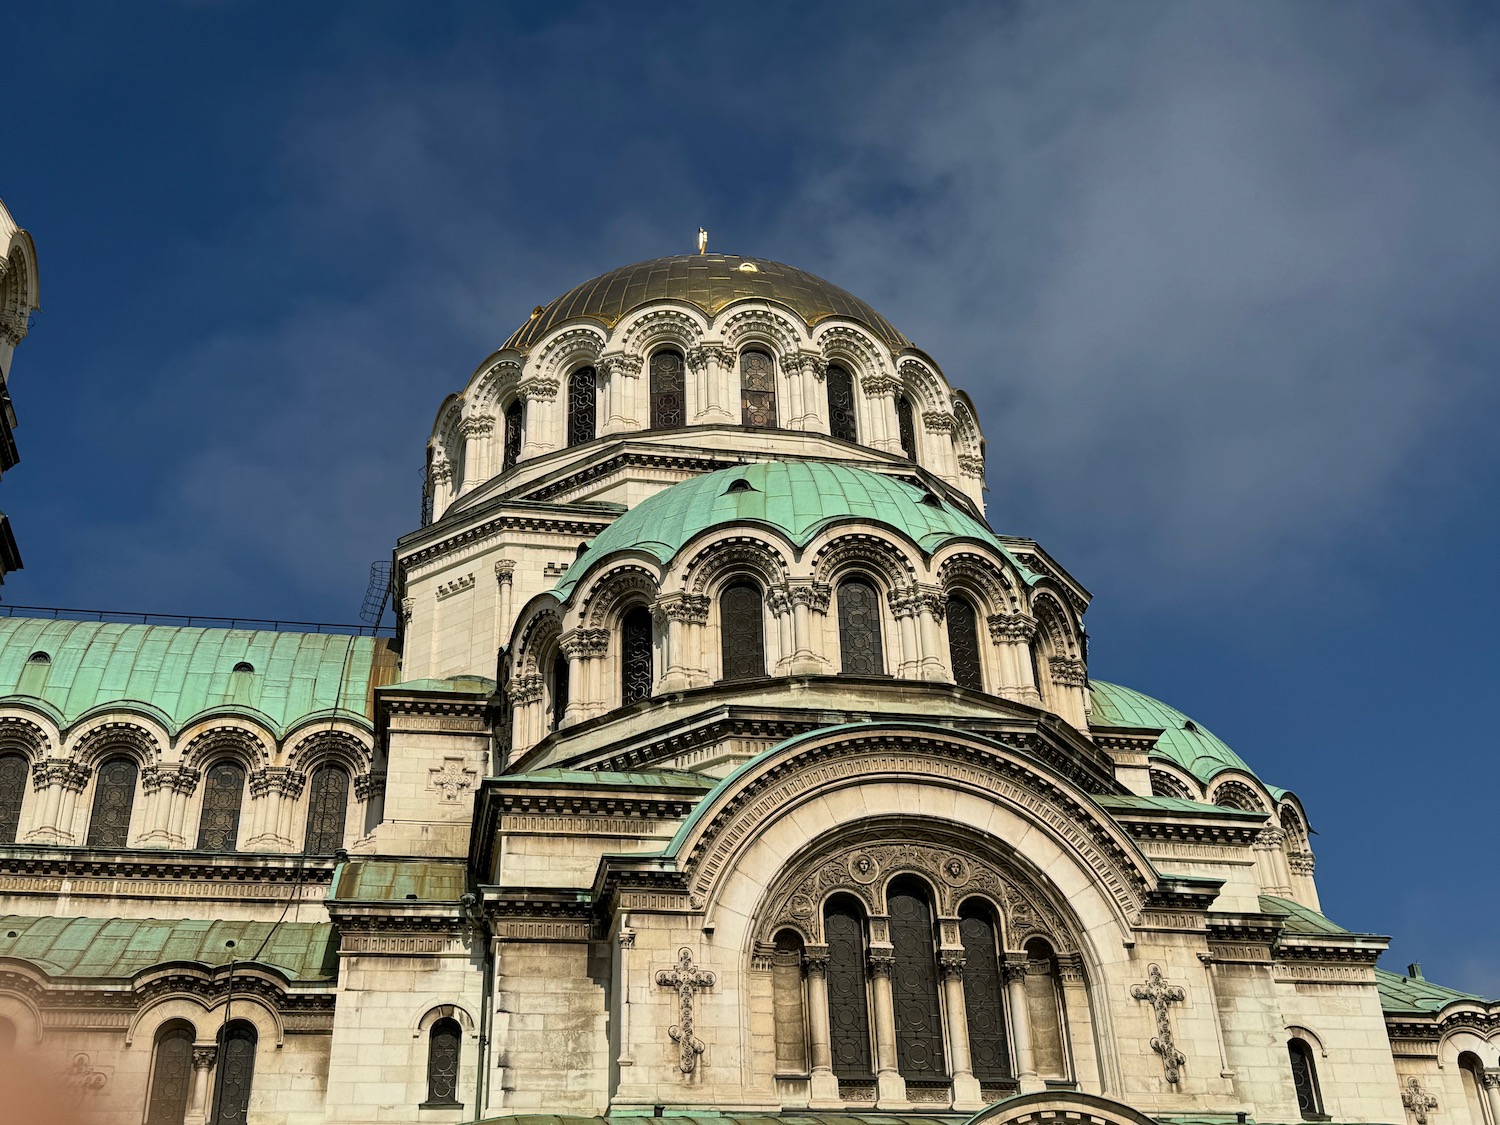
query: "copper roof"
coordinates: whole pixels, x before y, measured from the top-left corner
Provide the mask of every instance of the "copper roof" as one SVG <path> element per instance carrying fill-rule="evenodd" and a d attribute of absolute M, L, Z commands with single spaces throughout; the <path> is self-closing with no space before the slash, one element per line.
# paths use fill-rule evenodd
<path fill-rule="evenodd" d="M 846 291 L 800 269 L 772 261 L 728 255 L 681 255 L 654 259 L 615 269 L 585 282 L 542 307 L 506 341 L 505 347 L 527 350 L 550 331 L 571 320 L 586 318 L 611 328 L 630 311 L 655 301 L 676 300 L 692 304 L 711 316 L 735 300 L 756 298 L 780 303 L 799 315 L 810 327 L 829 317 L 844 317 L 863 324 L 894 350 L 911 346 L 907 338 L 867 304 Z"/>

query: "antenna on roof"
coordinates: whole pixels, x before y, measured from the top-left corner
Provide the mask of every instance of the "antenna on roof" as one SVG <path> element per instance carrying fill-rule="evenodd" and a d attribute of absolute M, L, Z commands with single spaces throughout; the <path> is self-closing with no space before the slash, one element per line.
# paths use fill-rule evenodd
<path fill-rule="evenodd" d="M 697 233 L 697 251 L 699 255 L 705 255 L 708 238 L 708 231 L 700 226 Z"/>

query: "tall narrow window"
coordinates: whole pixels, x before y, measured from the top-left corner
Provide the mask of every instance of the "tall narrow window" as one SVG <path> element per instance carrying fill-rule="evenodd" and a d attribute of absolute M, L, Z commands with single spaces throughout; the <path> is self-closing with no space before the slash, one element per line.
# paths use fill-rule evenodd
<path fill-rule="evenodd" d="M 894 958 L 892 977 L 898 1070 L 905 1079 L 939 1078 L 945 1075 L 932 912 L 926 888 L 917 880 L 905 878 L 894 881 L 888 894 L 889 926 Z"/>
<path fill-rule="evenodd" d="M 772 427 L 777 425 L 775 369 L 771 356 L 761 350 L 746 350 L 740 356 L 742 400 L 742 424 L 747 426 Z"/>
<path fill-rule="evenodd" d="M 555 730 L 560 728 L 568 706 L 570 687 L 568 658 L 559 652 L 554 658 L 552 664 L 551 704 L 552 708 L 552 728 Z"/>
<path fill-rule="evenodd" d="M 999 1084 L 1013 1081 L 1008 1051 L 1007 1033 L 1003 1020 L 1003 987 L 999 966 L 998 932 L 991 907 L 982 901 L 971 900 L 961 906 L 959 932 L 966 959 L 963 971 L 965 1010 L 969 1032 L 973 1074 L 982 1083 Z"/>
<path fill-rule="evenodd" d="M 750 583 L 737 583 L 726 588 L 721 595 L 720 606 L 721 653 L 724 679 L 729 681 L 759 678 L 765 675 L 764 628 L 761 591 Z"/>
<path fill-rule="evenodd" d="M 349 778 L 347 771 L 337 765 L 326 765 L 319 768 L 311 777 L 304 850 L 309 855 L 330 855 L 343 847 Z"/>
<path fill-rule="evenodd" d="M 1311 1050 L 1307 1042 L 1299 1037 L 1288 1040 L 1288 1051 L 1291 1070 L 1300 1113 L 1304 1120 L 1316 1120 L 1323 1116 L 1321 1097 Z"/>
<path fill-rule="evenodd" d="M 961 687 L 982 691 L 984 687 L 976 613 L 971 603 L 965 597 L 950 595 L 945 603 L 951 661 L 955 683 Z"/>
<path fill-rule="evenodd" d="M 249 1104 L 254 1073 L 257 1034 L 253 1025 L 245 1021 L 237 1020 L 228 1025 L 221 1034 L 216 1080 L 210 1125 L 247 1125 Z"/>
<path fill-rule="evenodd" d="M 567 441 L 569 446 L 579 445 L 593 440 L 596 435 L 597 409 L 597 382 L 595 369 L 591 366 L 578 369 L 570 375 L 568 387 L 567 426 Z"/>
<path fill-rule="evenodd" d="M 459 1022 L 446 1016 L 433 1024 L 429 1033 L 426 1106 L 455 1106 L 460 1104 L 457 1097 L 459 1064 L 462 1033 Z"/>
<path fill-rule="evenodd" d="M 0 843 L 16 843 L 29 772 L 28 761 L 24 755 L 15 753 L 0 754 Z"/>
<path fill-rule="evenodd" d="M 882 642 L 882 628 L 879 594 L 867 580 L 851 577 L 839 583 L 837 591 L 837 603 L 842 673 L 858 675 L 880 675 L 885 673 Z"/>
<path fill-rule="evenodd" d="M 682 354 L 672 349 L 663 349 L 652 354 L 650 361 L 651 428 L 669 428 L 683 426 L 685 410 L 684 391 L 684 367 Z"/>
<path fill-rule="evenodd" d="M 155 1042 L 148 1100 L 147 1125 L 183 1125 L 192 1079 L 192 1051 L 195 1035 L 194 1027 L 185 1021 L 175 1020 L 164 1025 L 158 1033 Z"/>
<path fill-rule="evenodd" d="M 523 402 L 519 399 L 514 399 L 504 412 L 504 426 L 502 464 L 502 471 L 507 471 L 515 467 L 518 461 L 523 435 Z"/>
<path fill-rule="evenodd" d="M 856 903 L 840 898 L 831 900 L 824 913 L 824 936 L 828 946 L 827 984 L 830 1026 L 831 1065 L 835 1074 L 842 1077 L 868 1077 L 872 1074 L 869 1017 L 866 983 L 863 915 Z"/>
<path fill-rule="evenodd" d="M 622 688 L 622 705 L 626 706 L 651 696 L 654 684 L 652 621 L 651 612 L 646 606 L 638 606 L 625 613 L 622 623 L 622 658 L 621 662 Z"/>
<path fill-rule="evenodd" d="M 245 776 L 243 768 L 233 762 L 220 762 L 209 770 L 206 778 L 197 845 L 199 850 L 230 852 L 236 850 Z"/>
<path fill-rule="evenodd" d="M 901 449 L 907 458 L 914 461 L 917 459 L 917 451 L 913 405 L 909 397 L 903 393 L 898 395 L 896 402 L 899 438 Z"/>
<path fill-rule="evenodd" d="M 852 375 L 844 367 L 834 364 L 827 367 L 826 382 L 831 437 L 853 442 L 857 440 L 856 410 Z"/>
<path fill-rule="evenodd" d="M 98 769 L 87 842 L 90 847 L 127 847 L 137 779 L 137 766 L 130 758 L 118 757 L 104 762 Z"/>

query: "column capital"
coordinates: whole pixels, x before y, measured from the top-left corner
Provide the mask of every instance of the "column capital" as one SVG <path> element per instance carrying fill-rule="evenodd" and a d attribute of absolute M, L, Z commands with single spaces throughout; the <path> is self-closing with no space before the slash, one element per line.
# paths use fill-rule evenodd
<path fill-rule="evenodd" d="M 829 960 L 829 946 L 825 945 L 808 945 L 804 947 L 803 957 L 804 971 L 809 976 L 826 976 Z"/>
<path fill-rule="evenodd" d="M 507 585 L 513 582 L 516 560 L 512 559 L 501 559 L 494 562 L 494 573 L 498 584 Z"/>
<path fill-rule="evenodd" d="M 59 785 L 63 788 L 75 792 L 83 792 L 93 771 L 83 764 L 71 759 L 44 759 L 35 763 L 32 768 L 33 787 L 37 792 L 53 785 Z"/>
<path fill-rule="evenodd" d="M 1023 981 L 1029 970 L 1029 960 L 1024 953 L 1006 952 L 1000 967 L 1003 978 L 1008 983 L 1015 981 Z"/>
<path fill-rule="evenodd" d="M 888 947 L 884 948 L 874 947 L 867 952 L 867 961 L 869 972 L 872 977 L 882 977 L 889 978 L 893 972 L 895 960 L 893 948 Z"/>
<path fill-rule="evenodd" d="M 944 979 L 961 978 L 967 959 L 963 949 L 942 949 L 939 953 L 939 964 L 941 973 Z"/>
<path fill-rule="evenodd" d="M 631 353 L 617 352 L 600 356 L 595 363 L 596 370 L 604 377 L 613 377 L 617 375 L 633 378 L 638 377 L 644 365 L 643 357 Z"/>
<path fill-rule="evenodd" d="M 194 1070 L 205 1070 L 210 1068 L 214 1065 L 217 1055 L 217 1046 L 193 1046 L 192 1051 L 192 1066 Z"/>
<path fill-rule="evenodd" d="M 591 657 L 603 655 L 607 650 L 611 632 L 603 628 L 580 628 L 572 631 L 562 637 L 559 643 L 563 654 L 570 659 Z"/>
<path fill-rule="evenodd" d="M 1500 1090 L 1500 1069 L 1488 1068 L 1481 1072 L 1480 1078 L 1484 1088 L 1491 1090 Z"/>
<path fill-rule="evenodd" d="M 710 607 L 710 598 L 706 595 L 682 593 L 672 593 L 659 598 L 652 608 L 667 619 L 692 624 L 706 624 Z"/>
<path fill-rule="evenodd" d="M 1028 643 L 1035 637 L 1037 630 L 1037 622 L 1027 614 L 993 614 L 986 619 L 991 638 L 996 644 L 1009 643 Z"/>
<path fill-rule="evenodd" d="M 284 766 L 272 766 L 256 770 L 249 775 L 249 787 L 252 797 L 263 797 L 269 794 L 273 794 L 294 799 L 300 796 L 306 781 L 306 776 L 293 768 Z"/>

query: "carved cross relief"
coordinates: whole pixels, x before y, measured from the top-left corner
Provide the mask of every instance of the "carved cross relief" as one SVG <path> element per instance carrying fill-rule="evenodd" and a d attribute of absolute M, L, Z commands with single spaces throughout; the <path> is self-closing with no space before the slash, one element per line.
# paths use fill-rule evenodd
<path fill-rule="evenodd" d="M 1426 1091 L 1417 1077 L 1413 1076 L 1408 1078 L 1402 1093 L 1402 1102 L 1406 1109 L 1412 1113 L 1417 1125 L 1427 1125 L 1429 1112 L 1438 1108 L 1438 1099 Z"/>
<path fill-rule="evenodd" d="M 1186 1063 L 1185 1056 L 1177 1049 L 1168 1015 L 1168 1004 L 1185 1001 L 1185 990 L 1181 987 L 1166 984 L 1159 964 L 1150 964 L 1146 983 L 1132 986 L 1131 992 L 1132 998 L 1150 1002 L 1155 1016 L 1157 1035 L 1151 1039 L 1151 1048 L 1162 1058 L 1166 1080 L 1175 1086 L 1180 1080 L 1181 1067 Z"/>
<path fill-rule="evenodd" d="M 669 1035 L 679 1048 L 679 1070 L 685 1074 L 690 1074 L 696 1069 L 697 1057 L 704 1051 L 704 1044 L 694 1036 L 694 998 L 698 990 L 712 988 L 716 981 L 715 974 L 693 965 L 691 950 L 683 946 L 679 952 L 676 968 L 658 971 L 656 979 L 658 985 L 671 988 L 677 992 L 679 1005 L 678 1023 L 669 1028 Z"/>
<path fill-rule="evenodd" d="M 431 787 L 441 792 L 446 801 L 455 801 L 472 788 L 477 778 L 476 771 L 464 767 L 462 758 L 445 758 L 443 766 L 429 769 Z"/>

